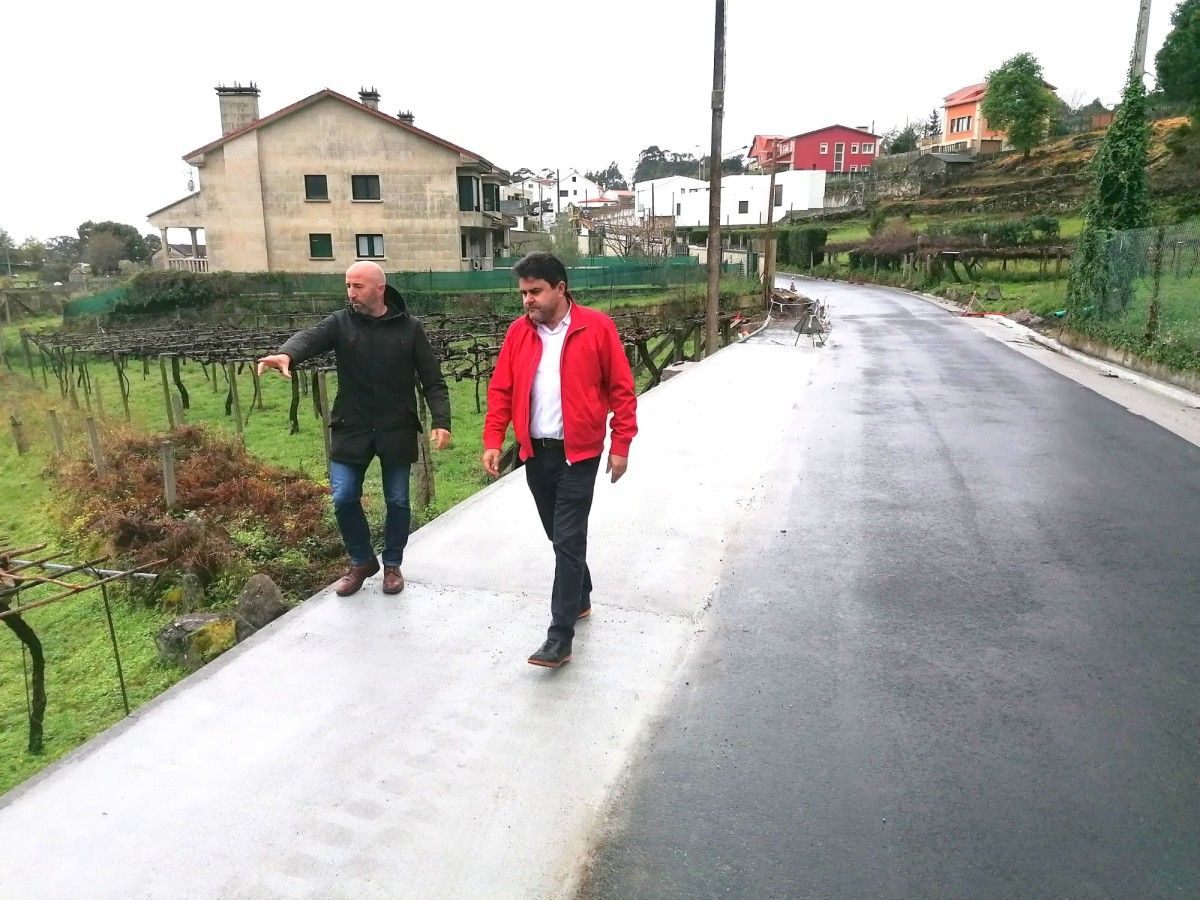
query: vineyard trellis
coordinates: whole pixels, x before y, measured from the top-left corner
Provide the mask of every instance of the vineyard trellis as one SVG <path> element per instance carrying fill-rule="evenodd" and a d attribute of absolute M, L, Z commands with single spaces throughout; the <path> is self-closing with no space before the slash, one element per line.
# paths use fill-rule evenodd
<path fill-rule="evenodd" d="M 252 412 L 263 409 L 262 390 L 255 363 L 259 357 L 272 353 L 298 329 L 321 319 L 324 313 L 288 314 L 285 322 L 267 322 L 260 328 L 201 323 L 95 331 L 21 330 L 22 353 L 31 378 L 36 378 L 39 365 L 42 383 L 49 390 L 52 378 L 61 394 L 74 408 L 103 413 L 103 401 L 91 367 L 107 364 L 114 367 L 124 416 L 130 419 L 130 369 L 140 363 L 143 379 L 151 379 L 156 366 L 169 426 L 179 425 L 192 402 L 181 371 L 185 365 L 198 364 L 213 392 L 226 391 L 225 415 L 232 418 L 240 435 Z M 448 379 L 474 381 L 476 412 L 482 410 L 483 396 L 511 318 L 491 314 L 463 315 L 430 314 L 421 320 Z M 647 388 L 657 385 L 667 364 L 688 358 L 701 359 L 705 351 L 703 317 L 700 313 L 661 314 L 633 311 L 613 315 L 632 368 L 649 374 Z M 325 388 L 326 374 L 335 368 L 333 354 L 327 353 L 296 367 L 301 376 L 291 379 L 291 401 L 288 415 L 292 434 L 300 432 L 299 412 L 303 395 L 311 396 L 314 413 L 328 431 L 329 401 Z M 248 371 L 253 391 L 244 410 L 237 382 Z M 730 315 L 722 315 L 720 332 L 722 344 L 730 341 Z"/>

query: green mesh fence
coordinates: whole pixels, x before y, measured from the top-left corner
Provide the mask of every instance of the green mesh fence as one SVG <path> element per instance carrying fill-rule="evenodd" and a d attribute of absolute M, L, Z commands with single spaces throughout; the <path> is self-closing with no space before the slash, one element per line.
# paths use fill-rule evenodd
<path fill-rule="evenodd" d="M 1084 254 L 1093 254 L 1087 267 L 1088 277 L 1079 276 L 1079 294 L 1070 302 L 1067 323 L 1070 328 L 1176 368 L 1200 369 L 1200 219 L 1182 224 L 1099 235 L 1092 247 L 1078 247 L 1072 266 L 1081 273 Z"/>
<path fill-rule="evenodd" d="M 672 257 L 645 259 L 631 259 L 616 257 L 584 257 L 568 268 L 570 286 L 575 289 L 650 289 L 705 282 L 706 270 L 692 257 Z M 212 300 L 258 297 L 300 298 L 312 296 L 338 299 L 344 297 L 344 275 L 335 273 L 319 274 L 287 273 L 221 273 L 192 276 L 211 288 Z M 516 292 L 516 280 L 511 268 L 517 258 L 498 260 L 493 270 L 396 272 L 388 274 L 388 282 L 421 306 L 425 299 L 457 295 L 494 292 Z M 124 288 L 68 302 L 65 314 L 67 318 L 108 314 L 127 295 Z M 722 265 L 722 275 L 743 275 L 742 266 L 737 264 Z M 170 307 L 177 301 L 164 294 L 163 305 Z"/>

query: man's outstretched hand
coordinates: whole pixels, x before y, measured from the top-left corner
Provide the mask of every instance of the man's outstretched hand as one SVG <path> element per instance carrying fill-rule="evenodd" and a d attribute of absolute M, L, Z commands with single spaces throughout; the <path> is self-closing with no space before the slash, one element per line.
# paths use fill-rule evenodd
<path fill-rule="evenodd" d="M 257 365 L 257 373 L 260 377 L 267 368 L 275 368 L 286 378 L 291 378 L 290 368 L 291 364 L 291 358 L 286 354 L 273 354 L 259 359 Z"/>

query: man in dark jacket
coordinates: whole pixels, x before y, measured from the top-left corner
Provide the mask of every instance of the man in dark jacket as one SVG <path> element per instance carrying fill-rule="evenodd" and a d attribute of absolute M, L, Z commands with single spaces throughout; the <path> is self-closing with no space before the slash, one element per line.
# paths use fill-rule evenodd
<path fill-rule="evenodd" d="M 382 558 L 384 569 L 383 592 L 398 594 L 404 587 L 401 565 L 410 527 L 409 482 L 421 429 L 414 390 L 418 378 L 432 417 L 431 443 L 440 451 L 451 444 L 449 395 L 438 361 L 420 322 L 408 314 L 401 294 L 386 283 L 384 271 L 375 263 L 359 262 L 346 271 L 348 306 L 292 337 L 276 353 L 258 360 L 258 373 L 273 367 L 289 379 L 291 367 L 331 350 L 335 353 L 338 387 L 331 414 L 330 478 L 336 519 L 350 559 L 349 571 L 334 586 L 339 597 L 353 594 L 379 570 L 361 500 L 364 475 L 373 456 L 380 460 L 386 509 Z"/>

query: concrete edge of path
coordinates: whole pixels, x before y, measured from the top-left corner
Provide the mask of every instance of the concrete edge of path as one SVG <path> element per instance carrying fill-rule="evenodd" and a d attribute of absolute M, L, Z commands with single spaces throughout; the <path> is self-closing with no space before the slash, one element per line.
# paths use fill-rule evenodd
<path fill-rule="evenodd" d="M 1020 335 L 1045 348 L 1081 363 L 1103 374 L 1114 376 L 1156 393 L 1169 399 L 1196 408 L 1200 408 L 1200 395 L 1184 388 L 1161 381 L 1116 363 L 1098 358 L 1074 349 L 1027 326 L 1021 324 L 1000 313 L 989 313 L 986 318 L 999 323 Z M 964 311 L 962 306 L 953 304 L 935 295 L 892 286 L 870 284 L 870 288 L 893 291 L 905 294 L 925 301 L 949 313 L 959 315 Z M 827 281 L 800 274 L 778 273 L 779 277 L 791 277 L 814 281 Z"/>

